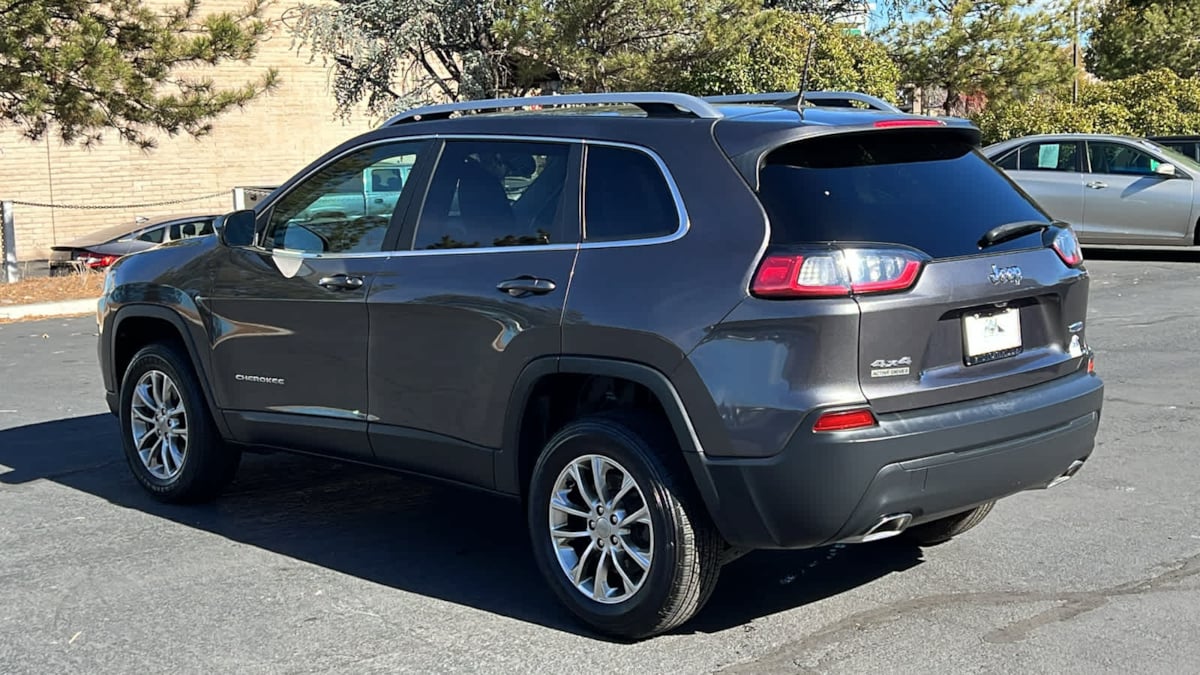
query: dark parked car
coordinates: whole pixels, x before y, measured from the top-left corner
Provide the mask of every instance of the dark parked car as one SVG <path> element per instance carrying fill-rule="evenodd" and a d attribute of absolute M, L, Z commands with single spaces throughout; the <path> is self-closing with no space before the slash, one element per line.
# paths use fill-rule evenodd
<path fill-rule="evenodd" d="M 867 542 L 903 534 L 921 545 L 945 541 L 977 525 L 1000 498 L 1068 480 L 1092 454 L 1104 392 L 1086 338 L 1089 278 L 1072 231 L 1053 221 L 978 152 L 979 130 L 963 123 L 893 113 L 746 104 L 717 105 L 679 93 L 632 93 L 479 101 L 416 109 L 335 148 L 287 181 L 254 210 L 224 215 L 218 237 L 196 239 L 129 257 L 113 265 L 99 309 L 99 356 L 110 409 L 119 417 L 128 466 L 146 491 L 167 502 L 212 499 L 233 478 L 242 451 L 275 447 L 427 476 L 522 500 L 536 563 L 556 596 L 585 623 L 607 634 L 640 638 L 668 630 L 692 618 L 711 594 L 722 565 L 746 550 Z M 354 212 L 311 219 L 308 207 L 364 169 L 399 159 L 412 167 L 391 213 Z M 512 526 L 484 514 L 461 529 Z M 510 113 L 530 105 L 563 110 Z"/>
<path fill-rule="evenodd" d="M 1200 135 L 1175 135 L 1173 136 L 1150 136 L 1148 139 L 1177 152 L 1195 161 L 1200 162 Z"/>
<path fill-rule="evenodd" d="M 90 269 L 105 269 L 122 256 L 155 247 L 164 243 L 194 237 L 214 234 L 213 225 L 216 215 L 208 214 L 196 214 L 114 226 L 97 231 L 60 245 L 53 246 L 49 262 L 50 274 L 54 276 Z"/>

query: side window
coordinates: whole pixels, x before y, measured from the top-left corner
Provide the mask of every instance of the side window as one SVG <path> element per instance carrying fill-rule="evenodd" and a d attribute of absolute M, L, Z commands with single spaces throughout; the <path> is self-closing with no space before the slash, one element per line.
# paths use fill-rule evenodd
<path fill-rule="evenodd" d="M 1031 143 L 1021 147 L 1019 153 L 1019 170 L 1041 170 L 1071 172 L 1081 172 L 1078 154 L 1078 144 L 1074 142 L 1043 142 L 1041 143 Z"/>
<path fill-rule="evenodd" d="M 414 250 L 539 245 L 577 242 L 577 228 L 565 226 L 562 216 L 565 186 L 569 168 L 570 146 L 566 144 L 517 141 L 451 140 L 446 145 L 432 178 L 417 226 Z"/>
<path fill-rule="evenodd" d="M 212 233 L 211 225 L 211 221 L 194 221 L 190 222 L 176 223 L 171 226 L 170 237 L 171 241 L 182 239 L 186 239 Z"/>
<path fill-rule="evenodd" d="M 640 239 L 671 235 L 680 227 L 680 214 L 669 186 L 658 164 L 646 153 L 628 148 L 589 144 L 585 169 L 584 212 L 585 242 Z"/>
<path fill-rule="evenodd" d="M 158 227 L 147 231 L 137 237 L 137 240 L 146 242 L 161 243 L 164 241 L 164 235 L 166 232 L 166 228 L 162 227 Z"/>
<path fill-rule="evenodd" d="M 1200 143 L 1189 141 L 1157 141 L 1158 144 L 1162 146 L 1180 153 L 1194 160 L 1200 158 Z"/>
<path fill-rule="evenodd" d="M 301 182 L 273 205 L 263 242 L 263 247 L 311 253 L 351 253 L 380 251 L 402 190 L 402 185 L 397 183 L 392 190 L 382 191 L 369 190 L 376 173 L 399 175 L 412 167 L 425 142 L 404 141 L 365 148 L 338 159 Z"/>
<path fill-rule="evenodd" d="M 1018 169 L 1018 162 L 1019 150 L 1012 150 L 994 162 L 999 168 L 1010 171 Z"/>
<path fill-rule="evenodd" d="M 1148 154 L 1126 144 L 1110 142 L 1088 142 L 1088 150 L 1092 173 L 1123 175 L 1153 175 L 1155 169 L 1160 162 Z"/>

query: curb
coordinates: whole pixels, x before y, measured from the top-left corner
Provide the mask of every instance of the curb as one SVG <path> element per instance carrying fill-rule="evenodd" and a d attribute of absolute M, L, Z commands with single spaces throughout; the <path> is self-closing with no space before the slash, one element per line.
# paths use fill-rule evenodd
<path fill-rule="evenodd" d="M 96 312 L 99 298 L 66 301 L 5 306 L 0 304 L 0 319 L 20 319 L 36 317 L 41 318 L 87 314 Z"/>

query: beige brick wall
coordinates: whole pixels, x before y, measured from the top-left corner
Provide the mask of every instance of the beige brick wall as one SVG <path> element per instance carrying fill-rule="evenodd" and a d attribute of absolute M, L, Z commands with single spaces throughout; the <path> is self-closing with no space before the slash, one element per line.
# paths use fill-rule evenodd
<path fill-rule="evenodd" d="M 45 259 L 51 246 L 113 223 L 132 222 L 136 216 L 154 217 L 179 213 L 222 212 L 232 208 L 232 187 L 277 184 L 343 140 L 369 129 L 376 122 L 361 113 L 346 122 L 335 118 L 330 73 L 319 59 L 310 63 L 308 51 L 297 54 L 287 31 L 280 25 L 253 62 L 194 69 L 197 76 L 210 75 L 218 82 L 240 83 L 260 77 L 269 66 L 280 70 L 280 84 L 276 91 L 214 120 L 213 133 L 201 138 L 159 136 L 157 148 L 146 153 L 119 140 L 115 133 L 106 133 L 102 144 L 90 150 L 64 146 L 55 136 L 32 144 L 11 127 L 0 127 L 0 199 L 72 205 L 107 205 L 142 204 L 221 193 L 216 197 L 168 206 L 95 210 L 15 206 L 14 211 L 18 257 L 22 260 Z M 245 6 L 243 0 L 205 0 L 200 11 L 235 11 Z M 276 18 L 293 3 L 284 0 L 270 8 L 268 18 Z M 174 4 L 160 0 L 149 0 L 151 6 Z"/>

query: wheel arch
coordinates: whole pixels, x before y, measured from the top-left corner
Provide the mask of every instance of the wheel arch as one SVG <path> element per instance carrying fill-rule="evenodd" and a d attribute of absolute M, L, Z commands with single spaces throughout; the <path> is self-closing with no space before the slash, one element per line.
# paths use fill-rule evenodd
<path fill-rule="evenodd" d="M 193 334 L 184 318 L 170 308 L 154 305 L 133 304 L 122 307 L 117 311 L 112 321 L 111 334 L 105 357 L 111 365 L 114 391 L 119 394 L 125 373 L 134 355 L 146 345 L 156 342 L 172 342 L 183 349 L 183 355 L 193 368 L 214 420 L 222 436 L 228 438 L 228 429 L 213 396 L 207 360 L 202 359 Z"/>
<path fill-rule="evenodd" d="M 564 376 L 604 377 L 635 384 L 644 388 L 655 398 L 671 428 L 689 468 L 690 475 L 711 513 L 717 502 L 715 488 L 704 471 L 696 471 L 703 447 L 676 387 L 664 373 L 650 366 L 635 362 L 607 358 L 563 356 L 538 359 L 527 365 L 515 383 L 505 419 L 503 445 L 496 458 L 495 481 L 497 490 L 524 498 L 528 482 L 527 468 L 532 466 L 541 450 L 522 441 L 523 429 L 534 394 L 547 379 Z"/>

